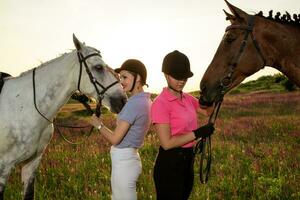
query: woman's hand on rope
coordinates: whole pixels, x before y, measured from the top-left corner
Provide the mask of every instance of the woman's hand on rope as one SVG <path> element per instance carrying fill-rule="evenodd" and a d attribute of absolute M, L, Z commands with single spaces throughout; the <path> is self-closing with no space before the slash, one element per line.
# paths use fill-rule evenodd
<path fill-rule="evenodd" d="M 197 129 L 193 131 L 196 138 L 196 140 L 201 137 L 204 138 L 208 137 L 213 134 L 214 130 L 215 130 L 214 125 L 211 123 L 209 123 L 205 125 L 200 127 Z"/>

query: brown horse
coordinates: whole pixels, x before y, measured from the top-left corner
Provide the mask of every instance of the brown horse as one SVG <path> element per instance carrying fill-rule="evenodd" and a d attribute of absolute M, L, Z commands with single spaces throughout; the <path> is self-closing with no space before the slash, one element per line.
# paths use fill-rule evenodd
<path fill-rule="evenodd" d="M 293 17 L 288 13 L 281 18 L 278 12 L 273 20 L 272 11 L 269 12 L 269 17 L 264 17 L 261 12 L 255 15 L 250 15 L 238 8 L 232 5 L 225 0 L 232 14 L 225 12 L 227 20 L 230 20 L 231 25 L 227 27 L 222 40 L 216 52 L 201 81 L 200 88 L 201 92 L 200 103 L 203 105 L 208 105 L 220 101 L 225 93 L 239 84 L 247 77 L 257 72 L 265 66 L 269 66 L 277 69 L 285 75 L 300 88 L 300 15 L 293 14 Z"/>

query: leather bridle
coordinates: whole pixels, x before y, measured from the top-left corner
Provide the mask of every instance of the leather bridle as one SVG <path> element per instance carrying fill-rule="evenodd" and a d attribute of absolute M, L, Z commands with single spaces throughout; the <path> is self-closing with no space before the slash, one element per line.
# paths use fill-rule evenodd
<path fill-rule="evenodd" d="M 102 58 L 100 54 L 101 53 L 94 53 L 90 54 L 85 57 L 83 55 L 81 52 L 77 52 L 78 59 L 80 64 L 80 68 L 78 81 L 77 88 L 79 92 L 80 91 L 80 87 L 82 72 L 82 64 L 84 64 L 86 71 L 89 77 L 90 81 L 94 86 L 95 90 L 96 90 L 97 94 L 98 101 L 96 109 L 96 116 L 99 117 L 101 113 L 101 111 L 100 109 L 102 105 L 102 101 L 104 97 L 105 92 L 113 86 L 120 82 L 118 80 L 112 83 L 106 87 L 99 83 L 96 78 L 94 78 L 86 62 L 87 59 L 94 56 L 98 56 L 101 58 Z M 97 86 L 97 85 L 101 87 L 101 92 Z M 96 67 L 98 66 L 93 66 Z M 100 67 L 102 67 L 101 65 Z"/>
<path fill-rule="evenodd" d="M 101 114 L 101 111 L 102 101 L 104 97 L 105 92 L 120 81 L 117 80 L 106 87 L 99 83 L 96 78 L 92 75 L 91 71 L 88 66 L 86 60 L 91 57 L 95 56 L 99 56 L 101 59 L 101 57 L 100 53 L 94 53 L 90 54 L 85 57 L 84 57 L 82 53 L 77 51 L 77 54 L 80 65 L 79 70 L 79 76 L 77 86 L 77 88 L 80 92 L 80 86 L 82 74 L 82 70 L 83 66 L 83 64 L 89 77 L 90 81 L 94 86 L 97 93 L 97 96 L 98 100 L 95 112 L 95 113 L 98 118 Z M 34 68 L 33 71 L 32 79 L 33 85 L 33 94 L 34 104 L 35 108 L 40 115 L 46 120 L 51 123 L 52 123 L 57 126 L 55 127 L 73 128 L 85 128 L 89 126 L 72 126 L 60 124 L 56 123 L 55 120 L 52 121 L 49 119 L 38 109 L 36 101 L 35 77 L 35 72 L 36 68 Z M 58 133 L 60 134 L 65 141 L 71 144 L 80 144 L 84 142 L 85 141 L 83 141 L 79 143 L 72 142 L 65 137 L 58 128 L 57 129 Z M 91 133 L 93 129 L 93 127 L 92 127 L 88 135 L 87 136 L 91 135 Z M 87 110 L 91 113 L 93 113 L 92 109 L 90 108 Z M 97 86 L 97 85 L 101 87 L 101 92 Z"/>
<path fill-rule="evenodd" d="M 85 57 L 84 57 L 82 53 L 77 51 L 77 54 L 80 65 L 79 72 L 79 76 L 77 86 L 77 88 L 80 92 L 80 86 L 82 74 L 82 70 L 83 66 L 83 64 L 85 68 L 91 83 L 93 84 L 97 93 L 98 102 L 97 105 L 96 113 L 97 117 L 99 117 L 101 113 L 100 109 L 102 105 L 102 101 L 104 97 L 105 92 L 113 86 L 118 83 L 120 82 L 118 81 L 116 81 L 105 87 L 100 83 L 97 80 L 92 74 L 86 62 L 87 59 L 94 56 L 99 56 L 101 59 L 101 55 L 98 53 L 94 53 L 90 54 Z M 48 121 L 48 122 L 53 123 L 52 121 L 48 119 L 45 115 L 41 113 L 37 107 L 36 100 L 35 81 L 35 72 L 36 68 L 33 69 L 33 74 L 32 78 L 33 82 L 33 91 L 34 101 L 34 105 L 39 114 Z M 98 85 L 102 88 L 101 92 L 97 86 Z"/>
<path fill-rule="evenodd" d="M 220 80 L 221 94 L 224 95 L 226 91 L 226 90 L 232 83 L 232 75 L 237 65 L 238 64 L 247 44 L 249 34 L 251 38 L 255 48 L 261 58 L 263 62 L 263 67 L 265 66 L 266 62 L 265 58 L 258 43 L 253 34 L 253 29 L 255 20 L 255 16 L 251 15 L 249 15 L 248 20 L 248 24 L 246 25 L 231 25 L 226 28 L 225 32 L 226 32 L 233 29 L 238 29 L 245 30 L 245 32 L 243 40 L 238 52 L 229 66 L 229 71 L 227 75 Z"/>
<path fill-rule="evenodd" d="M 229 66 L 229 71 L 227 75 L 220 80 L 220 85 L 221 91 L 214 106 L 214 109 L 211 115 L 210 115 L 208 123 L 215 124 L 219 111 L 221 105 L 225 94 L 227 89 L 229 88 L 232 83 L 232 75 L 237 65 L 238 64 L 247 44 L 248 37 L 250 36 L 254 45 L 256 50 L 261 58 L 263 62 L 263 68 L 266 63 L 266 61 L 258 44 L 253 34 L 253 30 L 255 18 L 253 15 L 249 15 L 248 20 L 248 25 L 231 25 L 226 28 L 225 32 L 234 29 L 240 29 L 245 30 L 244 38 L 238 52 Z M 195 151 L 195 154 L 201 154 L 200 161 L 199 174 L 201 183 L 207 183 L 211 166 L 211 136 L 206 138 L 202 138 L 196 143 L 194 151 Z M 206 166 L 204 166 L 204 160 L 206 160 Z"/>

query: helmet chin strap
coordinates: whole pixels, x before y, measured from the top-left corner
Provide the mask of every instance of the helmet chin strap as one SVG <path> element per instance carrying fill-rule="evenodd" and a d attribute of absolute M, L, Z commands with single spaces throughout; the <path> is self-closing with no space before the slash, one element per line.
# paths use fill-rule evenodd
<path fill-rule="evenodd" d="M 134 78 L 132 87 L 129 92 L 132 92 L 134 89 L 136 83 L 137 75 L 138 74 L 134 73 Z"/>
<path fill-rule="evenodd" d="M 169 88 L 174 91 L 180 94 L 181 96 L 182 92 L 182 91 L 177 90 L 173 88 L 170 84 L 168 84 L 168 88 Z"/>

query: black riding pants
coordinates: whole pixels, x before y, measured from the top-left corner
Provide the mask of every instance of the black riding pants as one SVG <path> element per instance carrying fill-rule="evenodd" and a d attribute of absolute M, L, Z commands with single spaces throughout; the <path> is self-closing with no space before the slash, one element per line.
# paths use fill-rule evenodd
<path fill-rule="evenodd" d="M 194 159 L 193 152 L 193 148 L 176 148 L 168 150 L 164 150 L 161 146 L 159 152 L 157 156 L 154 168 L 154 179 L 156 190 L 157 200 L 187 200 L 192 190 L 194 178 L 193 163 Z"/>

